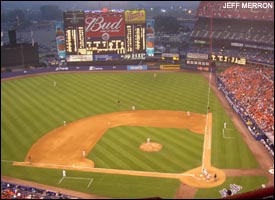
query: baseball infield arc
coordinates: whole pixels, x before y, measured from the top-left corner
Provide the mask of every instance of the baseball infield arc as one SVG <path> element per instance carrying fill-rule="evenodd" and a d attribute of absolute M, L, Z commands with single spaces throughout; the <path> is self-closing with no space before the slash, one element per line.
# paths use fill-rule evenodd
<path fill-rule="evenodd" d="M 135 175 L 138 176 L 150 176 L 174 178 L 178 178 L 184 183 L 192 186 L 205 188 L 206 187 L 214 187 L 223 183 L 225 179 L 225 173 L 221 170 L 211 167 L 211 148 L 212 122 L 212 114 L 208 112 L 208 115 L 193 113 L 188 117 L 186 112 L 180 111 L 154 110 L 137 110 L 135 111 L 128 111 L 105 114 L 89 117 L 72 122 L 57 128 L 40 138 L 31 148 L 27 154 L 24 162 L 15 162 L 14 165 L 22 165 L 35 167 L 54 168 L 110 173 Z M 123 126 L 145 126 L 165 128 L 185 128 L 195 133 L 201 134 L 205 134 L 205 140 L 203 161 L 203 165 L 212 176 L 215 172 L 218 178 L 216 181 L 212 178 L 206 180 L 201 173 L 202 166 L 181 174 L 169 173 L 162 173 L 122 170 L 102 169 L 96 168 L 93 161 L 85 158 L 82 153 L 84 148 L 87 155 L 107 130 L 112 127 Z M 29 156 L 31 156 L 31 166 L 29 162 Z"/>

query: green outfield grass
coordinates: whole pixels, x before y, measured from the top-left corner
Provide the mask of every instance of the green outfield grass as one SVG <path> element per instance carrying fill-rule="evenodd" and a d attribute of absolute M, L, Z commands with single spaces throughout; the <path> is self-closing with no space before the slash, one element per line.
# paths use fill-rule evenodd
<path fill-rule="evenodd" d="M 200 74 L 182 73 L 158 73 L 155 80 L 152 72 L 142 73 L 125 72 L 123 73 L 78 73 L 45 75 L 1 82 L 1 174 L 56 186 L 61 174 L 61 170 L 40 169 L 10 166 L 2 160 L 23 161 L 32 144 L 45 134 L 55 128 L 63 125 L 63 121 L 71 122 L 78 119 L 99 114 L 130 110 L 133 104 L 139 110 L 175 110 L 195 112 L 205 114 L 207 110 L 208 83 Z M 96 162 L 96 167 L 169 172 L 181 172 L 200 165 L 202 154 L 203 136 L 191 132 L 185 129 L 164 129 L 148 127 L 131 127 L 123 126 L 108 130 L 88 156 Z M 114 198 L 136 198 L 154 196 L 160 196 L 164 198 L 173 198 L 179 184 L 179 180 L 128 176 L 81 172 L 72 172 L 75 176 L 88 177 L 93 176 L 95 180 L 90 191 L 72 184 L 57 185 L 62 187 Z M 218 100 L 211 90 L 210 97 L 210 106 L 213 113 L 212 165 L 218 168 L 258 168 L 259 166 Z M 163 151 L 151 154 L 146 154 L 136 150 L 141 142 L 146 140 L 148 133 L 165 145 Z M 224 139 L 222 133 L 223 123 L 226 121 L 231 130 L 230 135 L 234 136 L 234 139 Z M 245 184 L 248 190 L 258 187 L 258 182 L 248 182 L 239 177 L 240 184 Z M 58 82 L 56 87 L 52 86 L 54 81 Z M 117 99 L 121 102 L 118 107 Z M 208 190 L 211 197 L 212 190 Z M 122 142 L 118 146 L 118 140 Z M 149 160 L 153 163 L 145 162 Z"/>

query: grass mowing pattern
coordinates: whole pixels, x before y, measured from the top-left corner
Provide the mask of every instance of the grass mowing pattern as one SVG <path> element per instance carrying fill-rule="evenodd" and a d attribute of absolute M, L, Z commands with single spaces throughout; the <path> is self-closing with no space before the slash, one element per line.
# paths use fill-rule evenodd
<path fill-rule="evenodd" d="M 214 108 L 215 112 L 213 112 L 212 131 L 212 139 L 211 158 L 211 162 L 213 166 L 223 169 L 228 168 L 240 168 L 244 169 L 249 168 L 259 168 L 259 165 L 255 159 L 253 155 L 247 146 L 242 139 L 242 137 L 234 125 L 230 118 L 224 111 L 222 107 L 219 103 L 215 103 Z M 225 132 L 225 136 L 235 137 L 232 139 L 228 139 L 223 137 L 222 131 L 224 124 L 226 121 L 228 131 Z"/>
<path fill-rule="evenodd" d="M 90 153 L 88 158 L 94 161 L 96 167 L 103 168 L 120 169 L 144 171 L 149 171 L 173 173 L 181 173 L 201 165 L 201 161 L 203 145 L 203 135 L 193 133 L 185 129 L 172 129 L 162 128 L 140 127 L 134 127 L 122 126 L 120 127 L 112 128 L 108 130 Z M 151 153 L 140 151 L 139 146 L 143 143 L 145 143 L 148 136 L 151 140 L 151 142 L 156 142 L 162 144 L 163 146 L 162 150 L 158 152 L 151 152 Z"/>
<path fill-rule="evenodd" d="M 153 197 L 158 196 L 164 199 L 169 199 L 173 198 L 180 184 L 180 181 L 176 179 L 171 179 L 148 177 L 142 177 L 122 175 L 107 174 L 101 173 L 82 172 L 76 171 L 66 170 L 66 175 L 71 177 L 92 178 L 94 179 L 92 183 L 89 188 L 87 188 L 88 180 L 80 180 L 64 179 L 60 185 L 58 183 L 62 177 L 62 170 L 49 169 L 35 168 L 23 167 L 19 167 L 13 166 L 8 163 L 1 163 L 1 172 L 5 170 L 6 175 L 23 179 L 43 184 L 47 184 L 58 187 L 97 195 L 102 196 L 116 198 L 124 198 L 122 199 L 132 198 L 132 199 Z"/>
<path fill-rule="evenodd" d="M 133 104 L 138 109 L 148 110 L 152 109 L 159 110 L 180 110 L 201 113 L 205 114 L 207 109 L 207 101 L 208 83 L 201 75 L 186 73 L 158 73 L 157 78 L 153 79 L 153 73 L 117 73 L 57 74 L 5 81 L 1 83 L 1 160 L 10 160 L 23 161 L 25 156 L 32 144 L 45 134 L 55 128 L 63 125 L 63 121 L 71 122 L 88 116 L 119 111 L 130 110 Z M 247 146 L 242 140 L 238 133 L 235 129 L 229 117 L 225 112 L 215 96 L 210 92 L 210 105 L 213 116 L 212 162 L 215 167 L 222 168 L 254 168 L 258 166 Z M 46 184 L 55 185 L 54 179 L 41 178 L 46 174 L 51 177 L 56 175 L 61 170 L 53 170 L 26 169 L 22 167 L 1 167 L 1 174 L 30 180 L 34 179 L 39 180 Z M 234 131 L 231 133 L 236 135 L 236 139 L 229 141 L 222 138 L 222 129 L 224 121 L 228 122 L 228 126 L 232 126 Z M 116 197 L 120 190 L 110 190 L 102 185 L 103 189 L 93 190 L 93 193 L 112 197 Z M 179 167 L 175 165 L 172 169 L 157 167 L 147 166 L 140 164 L 138 169 L 151 170 L 154 168 L 157 170 L 171 170 L 180 171 Z M 175 191 L 174 185 L 170 187 L 166 185 L 162 190 L 169 191 Z M 192 166 L 186 162 L 182 167 L 184 171 Z M 141 181 L 136 181 L 136 185 L 145 184 L 144 178 L 140 178 Z M 184 160 L 188 158 L 188 151 L 182 152 Z M 124 197 L 131 197 L 131 193 L 124 189 L 125 194 Z M 124 167 L 128 168 L 134 167 L 125 161 Z M 151 132 L 158 132 L 157 129 L 147 129 Z M 122 102 L 119 107 L 116 103 L 118 99 Z M 53 86 L 53 81 L 57 81 L 57 87 Z M 164 137 L 160 131 L 159 138 Z M 119 130 L 123 133 L 123 127 Z M 111 159 L 117 159 L 114 155 Z M 112 178 L 116 175 L 108 175 Z M 103 182 L 107 183 L 111 178 Z M 112 187 L 117 183 L 111 183 Z M 255 185 L 252 180 L 251 186 Z M 86 174 L 82 172 L 77 172 L 80 174 Z M 137 176 L 135 180 L 140 179 Z M 167 165 L 166 161 L 163 165 Z M 129 185 L 134 184 L 129 182 Z"/>

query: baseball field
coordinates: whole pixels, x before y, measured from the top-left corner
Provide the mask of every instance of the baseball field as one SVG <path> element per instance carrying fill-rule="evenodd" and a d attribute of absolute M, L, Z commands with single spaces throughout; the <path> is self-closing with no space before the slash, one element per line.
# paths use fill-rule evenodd
<path fill-rule="evenodd" d="M 240 193 L 260 188 L 262 184 L 271 184 L 268 178 L 268 173 L 254 155 L 252 145 L 255 149 L 259 144 L 255 141 L 248 144 L 244 139 L 250 135 L 244 137 L 230 113 L 226 111 L 224 104 L 210 87 L 207 78 L 201 74 L 182 72 L 177 73 L 173 72 L 95 72 L 91 73 L 66 73 L 42 75 L 9 80 L 1 81 L 1 175 L 12 177 L 109 198 L 143 198 L 157 196 L 164 198 L 221 198 L 220 191 L 225 188 L 229 189 L 229 184 L 235 184 L 242 187 Z M 202 167 L 208 168 L 210 179 L 202 173 Z M 62 174 L 62 169 L 66 169 L 66 178 Z M 212 179 L 216 172 L 217 180 Z"/>

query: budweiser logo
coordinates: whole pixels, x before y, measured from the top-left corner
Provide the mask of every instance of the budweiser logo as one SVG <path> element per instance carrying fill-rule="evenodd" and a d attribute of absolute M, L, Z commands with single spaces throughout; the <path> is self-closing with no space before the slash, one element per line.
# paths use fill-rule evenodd
<path fill-rule="evenodd" d="M 102 17 L 95 18 L 91 17 L 88 17 L 85 19 L 86 27 L 85 31 L 87 32 L 92 31 L 90 32 L 105 31 L 103 32 L 110 30 L 116 30 L 118 31 L 120 29 L 123 18 L 120 18 L 119 21 L 113 22 L 106 22 L 104 18 Z"/>
<path fill-rule="evenodd" d="M 136 18 L 140 18 L 144 17 L 144 12 L 140 12 L 134 13 L 129 12 L 128 15 L 127 20 L 131 21 L 132 20 Z"/>

